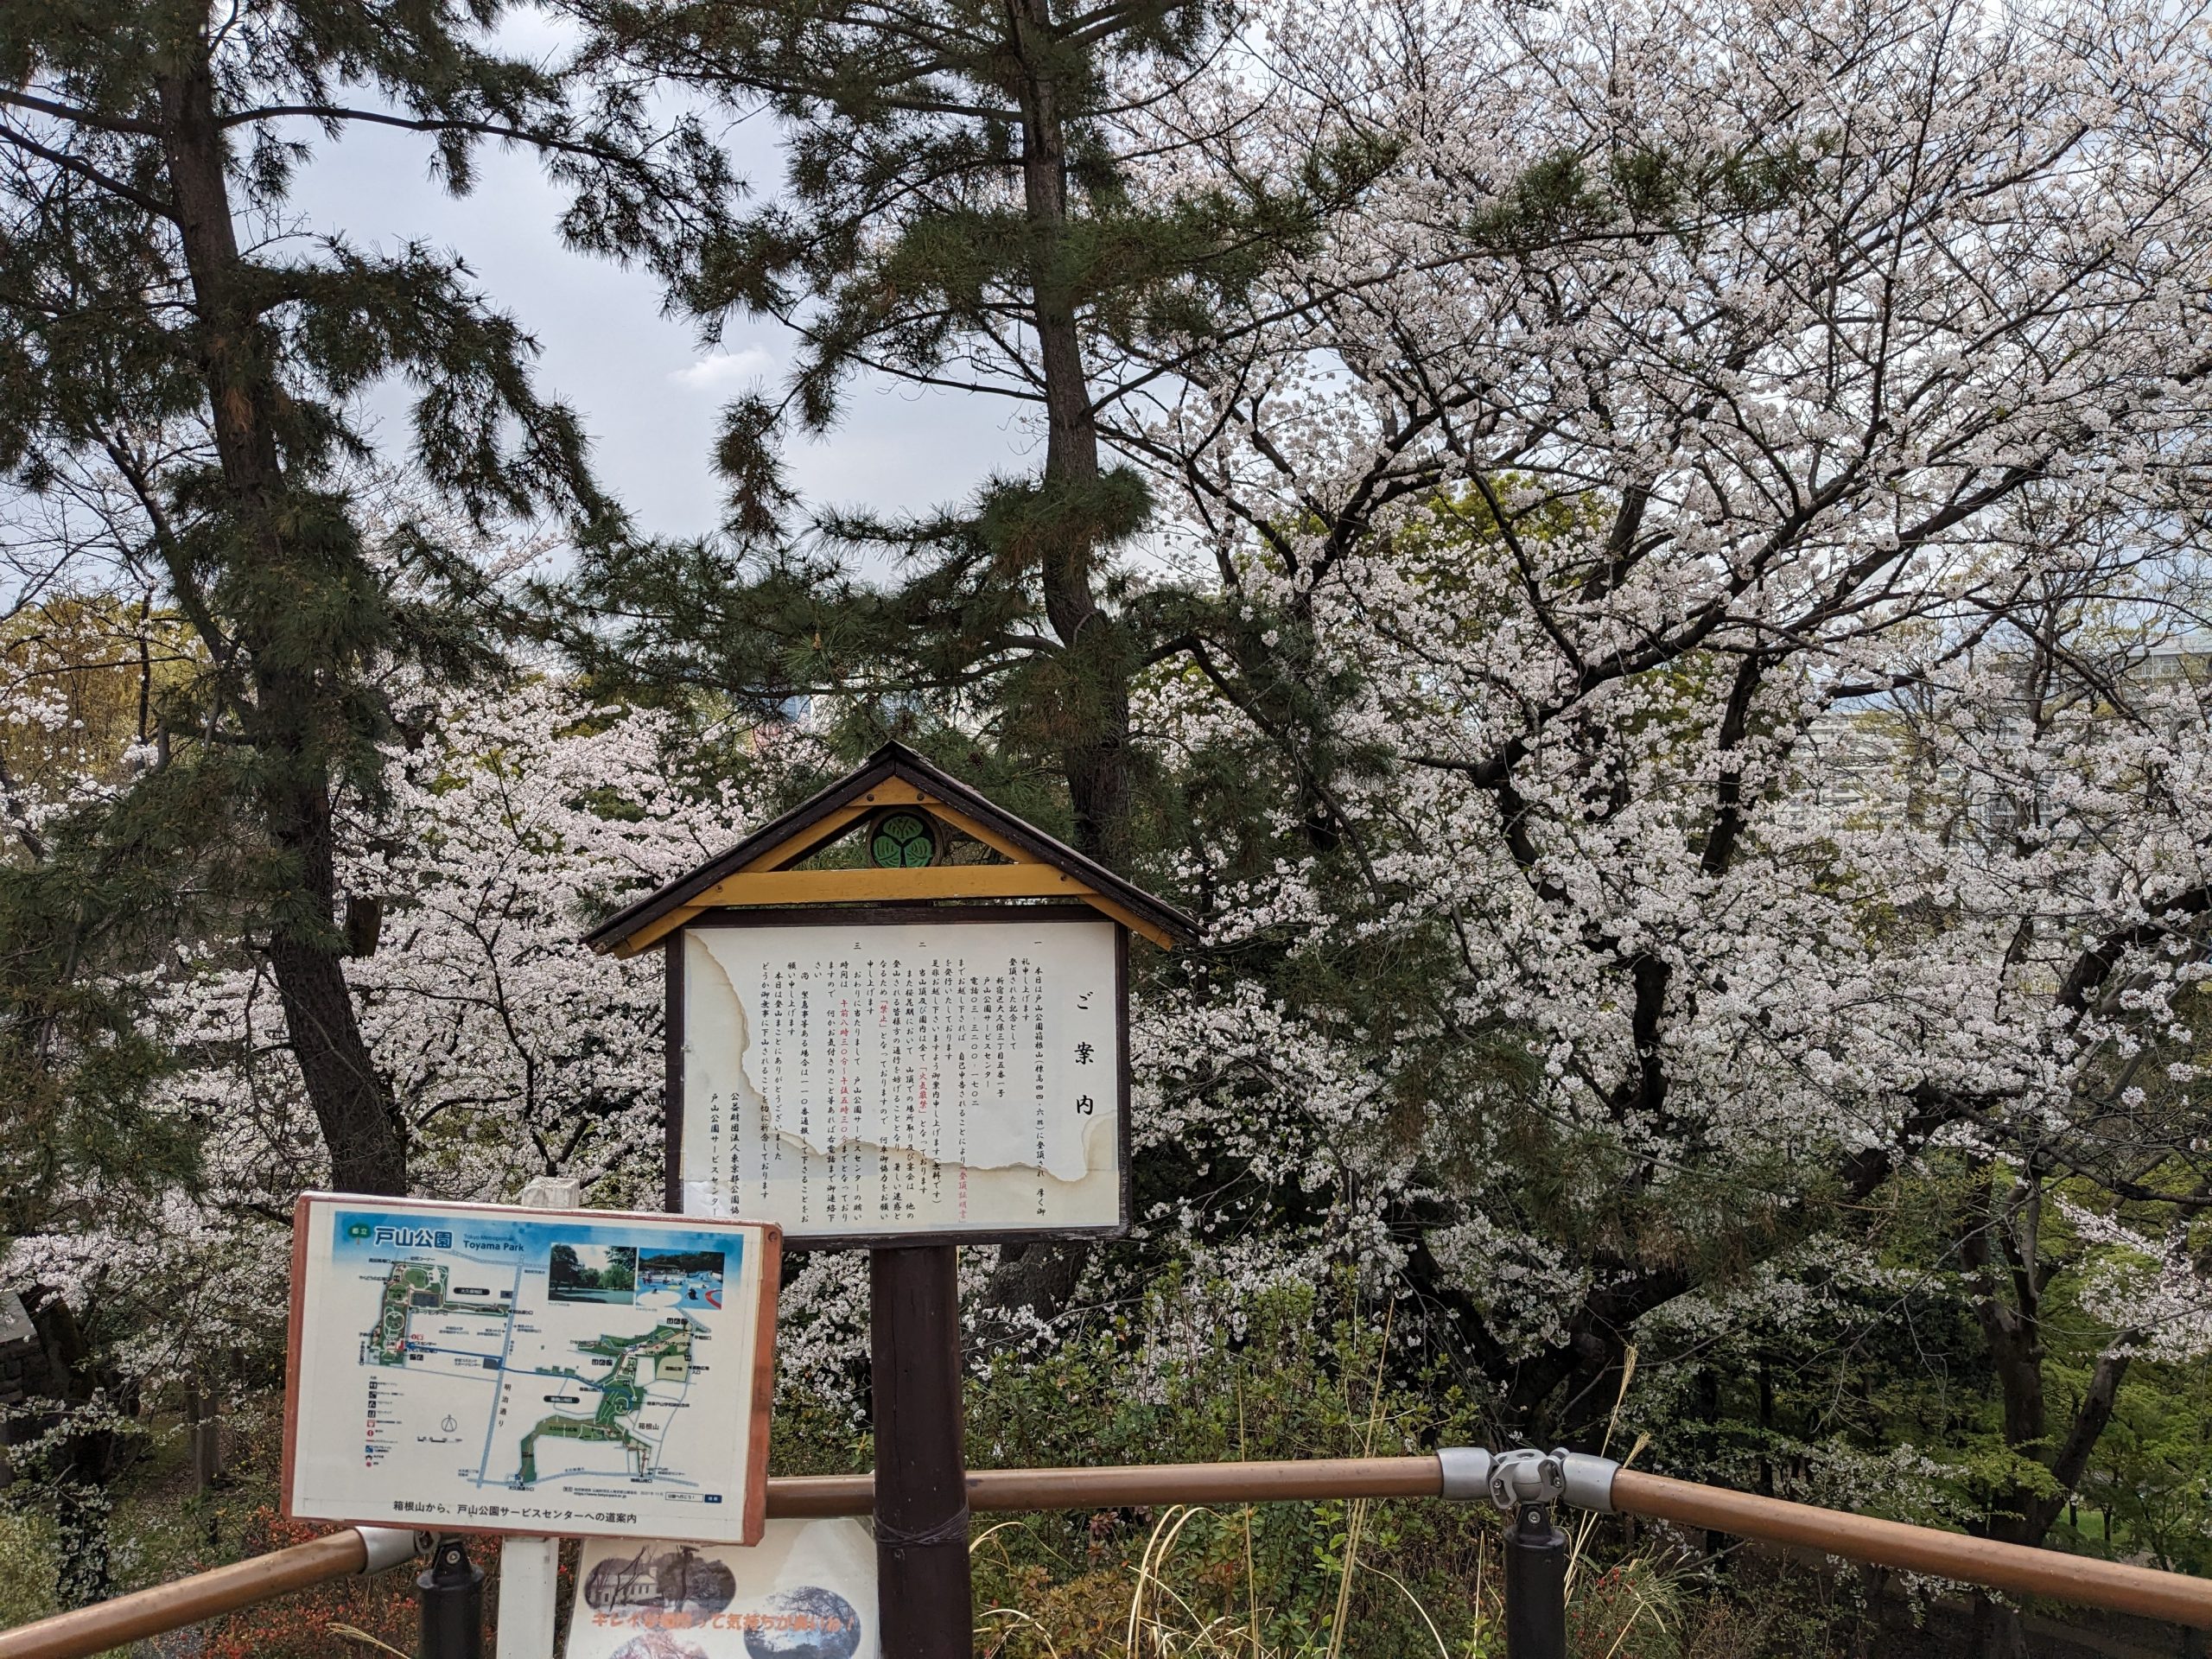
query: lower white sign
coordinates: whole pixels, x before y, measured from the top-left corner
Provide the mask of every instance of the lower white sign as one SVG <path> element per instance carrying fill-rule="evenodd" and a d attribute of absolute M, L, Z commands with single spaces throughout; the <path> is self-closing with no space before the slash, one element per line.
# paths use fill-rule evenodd
<path fill-rule="evenodd" d="M 677 1217 L 307 1195 L 296 1211 L 284 1477 L 285 1512 L 293 1517 L 427 1529 L 577 1536 L 667 1534 L 735 1543 L 761 1530 L 779 1238 L 772 1228 Z"/>
<path fill-rule="evenodd" d="M 855 1518 L 768 1522 L 760 1544 L 744 1549 L 663 1541 L 591 1541 L 583 1548 L 565 1659 L 879 1659 L 875 1550 L 868 1527 Z"/>

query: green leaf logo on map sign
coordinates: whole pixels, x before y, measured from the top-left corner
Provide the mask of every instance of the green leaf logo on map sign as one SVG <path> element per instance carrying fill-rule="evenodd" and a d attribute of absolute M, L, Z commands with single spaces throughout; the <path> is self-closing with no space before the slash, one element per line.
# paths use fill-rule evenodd
<path fill-rule="evenodd" d="M 918 868 L 931 866 L 938 852 L 935 829 L 930 820 L 918 812 L 894 811 L 877 819 L 870 833 L 869 850 L 872 861 L 878 867 L 890 868 Z"/>

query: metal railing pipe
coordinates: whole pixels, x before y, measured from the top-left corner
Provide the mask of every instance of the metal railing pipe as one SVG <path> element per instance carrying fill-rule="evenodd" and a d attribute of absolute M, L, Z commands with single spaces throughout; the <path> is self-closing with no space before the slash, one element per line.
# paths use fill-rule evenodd
<path fill-rule="evenodd" d="M 1601 1460 L 1568 1459 L 1566 1501 L 2072 1604 L 2097 1606 L 2197 1628 L 2212 1629 L 2212 1580 L 1914 1526 L 1622 1469 L 1602 1480 Z M 968 1471 L 969 1507 L 991 1512 L 1443 1496 L 1446 1467 L 1436 1455 L 1411 1457 Z M 0 1634 L 0 1659 L 76 1659 L 226 1613 L 330 1579 L 396 1566 L 416 1553 L 415 1535 L 385 1529 L 349 1529 L 296 1547 Z M 872 1476 L 779 1477 L 767 1481 L 767 1514 L 792 1518 L 871 1514 L 874 1502 Z"/>
<path fill-rule="evenodd" d="M 1611 1498 L 1616 1511 L 1819 1551 L 1852 1560 L 2071 1603 L 2089 1605 L 2196 1628 L 2212 1628 L 2212 1580 L 1809 1506 L 1624 1469 L 1614 1476 Z"/>
<path fill-rule="evenodd" d="M 1618 1511 L 1776 1543 L 1808 1548 L 1840 1557 L 2203 1628 L 2212 1628 L 2212 1580 L 1800 1504 L 1624 1469 L 1611 1477 L 1611 1505 Z M 1444 1478 L 1436 1456 L 969 1471 L 969 1508 L 979 1512 L 1440 1495 Z M 780 1477 L 768 1481 L 767 1514 L 794 1517 L 868 1514 L 873 1502 L 870 1476 Z"/>
<path fill-rule="evenodd" d="M 967 1471 L 966 1484 L 970 1510 L 1004 1512 L 1192 1503 L 1300 1501 L 1338 1498 L 1438 1497 L 1442 1493 L 1442 1476 L 1435 1455 L 1406 1457 L 1129 1465 Z M 873 1502 L 872 1476 L 773 1477 L 767 1483 L 767 1515 L 798 1518 L 870 1514 Z"/>
<path fill-rule="evenodd" d="M 412 1531 L 378 1528 L 349 1528 L 283 1549 L 0 1632 L 0 1659 L 82 1659 L 136 1641 L 235 1611 L 334 1579 L 386 1570 L 414 1558 L 417 1542 Z"/>

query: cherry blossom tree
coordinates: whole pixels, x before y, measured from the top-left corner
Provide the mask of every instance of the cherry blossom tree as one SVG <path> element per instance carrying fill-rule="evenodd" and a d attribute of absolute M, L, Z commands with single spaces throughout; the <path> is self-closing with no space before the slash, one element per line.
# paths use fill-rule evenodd
<path fill-rule="evenodd" d="M 504 684 L 440 685 L 404 670 L 383 686 L 408 735 L 388 747 L 381 790 L 340 803 L 340 881 L 358 918 L 346 978 L 371 1052 L 400 1113 L 418 1192 L 450 1198 L 503 1200 L 538 1173 L 582 1178 L 589 1203 L 658 1208 L 661 1112 L 663 984 L 657 957 L 613 964 L 588 951 L 580 935 L 596 916 L 718 850 L 757 810 L 738 784 L 690 775 L 697 733 L 664 714 L 607 708 L 557 674 L 518 672 Z M 16 1225 L 0 1273 L 32 1290 L 45 1324 L 79 1333 L 61 1397 L 35 1402 L 50 1413 L 43 1437 L 73 1459 L 57 1494 L 86 1548 L 99 1548 L 104 1489 L 149 1430 L 139 1405 L 186 1390 L 218 1395 L 226 1414 L 249 1426 L 269 1409 L 283 1352 L 292 1198 L 331 1182 L 330 1166 L 264 961 L 248 943 L 213 933 L 181 938 L 135 974 L 145 1029 L 167 1056 L 142 1109 L 198 1148 L 197 1166 L 144 1187 L 128 1173 L 82 1166 L 41 1226 Z M 772 791 L 817 761 L 803 735 L 766 734 L 750 747 L 749 787 Z"/>
<path fill-rule="evenodd" d="M 2212 913 L 2212 645 L 2202 552 L 2212 439 L 2212 48 L 2197 10 L 2100 0 L 2002 14 L 1943 0 L 1658 0 L 1533 8 L 1439 4 L 1268 10 L 1210 68 L 1106 90 L 1132 200 L 1176 201 L 1211 177 L 1270 189 L 1320 147 L 1367 157 L 1358 188 L 1186 335 L 1147 329 L 1088 421 L 1181 517 L 1156 561 L 1118 564 L 1107 588 L 1131 668 L 1132 867 L 1203 916 L 1204 948 L 1140 961 L 1135 1240 L 1089 1258 L 1070 1313 L 992 1326 L 1042 1342 L 1172 1268 L 1232 1331 L 1255 1290 L 1354 1268 L 1415 1344 L 1489 1405 L 1498 1436 L 1596 1436 L 1641 1359 L 1628 1415 L 1681 1430 L 1729 1387 L 1757 1389 L 1758 1448 L 1710 1471 L 2043 1541 L 2087 1478 L 2133 1376 L 2212 1351 L 2205 1231 L 2212 1168 L 2201 1084 Z M 717 849 L 832 762 L 824 743 L 780 728 L 701 747 L 714 710 L 690 683 L 668 711 L 605 706 L 548 663 L 460 684 L 382 662 L 373 687 L 394 733 L 334 811 L 348 998 L 423 1192 L 495 1198 L 538 1171 L 579 1174 L 599 1201 L 649 1201 L 658 1152 L 658 976 L 582 953 L 584 920 Z M 249 941 L 205 930 L 113 969 L 164 1056 L 148 1110 L 192 1132 L 205 1172 L 127 1206 L 79 1178 L 71 1224 L 28 1230 L 7 1264 L 86 1311 L 150 1295 L 174 1315 L 116 1361 L 118 1378 L 170 1376 L 274 1319 L 207 1287 L 276 1264 L 289 1198 L 327 1174 L 283 1018 Z M 1981 1434 L 1835 1410 L 1792 1428 L 1767 1409 L 1769 1351 L 1806 1345 L 1847 1401 L 1921 1317 L 1950 1319 L 1973 1349 Z M 856 1342 L 854 1264 L 820 1261 L 786 1301 L 795 1375 L 842 1387 Z M 10 747 L 5 808 L 18 861 L 112 779 L 53 765 L 32 797 Z M 977 680 L 932 703 L 902 679 L 900 711 L 989 745 L 1007 714 Z M 10 688 L 9 733 L 57 734 L 72 716 L 27 667 Z M 873 659 L 824 693 L 823 732 L 885 715 Z M 2002 1652 L 2018 1633 L 1987 1607 L 1984 1645 Z M 1172 1364 L 1174 1344 L 1136 1344 L 1130 1365 Z"/>
<path fill-rule="evenodd" d="M 2196 593 L 2212 334 L 2205 19 L 2194 10 L 2086 3 L 2008 16 L 1942 3 L 1877 8 L 1666 0 L 1645 5 L 1282 13 L 1239 162 L 1259 166 L 1330 121 L 1390 133 L 1400 161 L 1255 328 L 1163 381 L 1155 417 L 1114 435 L 1181 483 L 1192 530 L 1186 586 L 1212 601 L 1166 649 L 1145 721 L 1199 774 L 1264 753 L 1276 808 L 1256 825 L 1190 838 L 1177 875 L 1210 899 L 1215 944 L 1258 972 L 1196 977 L 1161 1005 L 1159 1135 L 1211 1136 L 1238 1179 L 1218 1187 L 1329 1193 L 1338 1241 L 1413 1277 L 1448 1344 L 1520 1421 L 1602 1419 L 1640 1322 L 1948 1160 L 1974 1173 L 1953 1263 L 1984 1327 L 2012 1445 L 2041 1471 L 1990 1495 L 1992 1530 L 2040 1538 L 2153 1323 L 2202 1203 L 2186 1015 L 2208 909 Z M 2078 1400 L 2049 1399 L 2035 1357 L 2051 1276 L 2098 1262 L 2109 1349 Z M 2098 1215 L 2145 1205 L 2140 1319 L 2102 1251 L 2056 1243 L 2051 1189 L 2085 1181 Z M 1283 995 L 1383 958 L 1415 960 L 1425 995 Z M 1242 1198 L 1162 1213 L 1251 1238 Z M 1855 804 L 1826 767 L 1863 772 Z"/>

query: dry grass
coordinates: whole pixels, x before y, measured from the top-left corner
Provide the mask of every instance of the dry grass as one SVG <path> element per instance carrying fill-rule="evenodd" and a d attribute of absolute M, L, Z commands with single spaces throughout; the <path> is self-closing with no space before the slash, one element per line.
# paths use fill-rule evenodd
<path fill-rule="evenodd" d="M 1423 1631 L 1438 1659 L 1503 1659 L 1501 1539 L 1488 1528 L 1476 1547 L 1465 1586 L 1438 1605 L 1433 1573 L 1424 1578 L 1430 1603 L 1389 1563 L 1389 1534 L 1376 1534 L 1376 1503 L 1361 1498 L 1344 1504 L 1341 1536 L 1330 1554 L 1335 1582 L 1305 1583 L 1306 1614 L 1286 1618 L 1257 1566 L 1251 1506 L 1230 1511 L 1178 1503 L 1154 1515 L 1135 1560 L 1114 1567 L 1094 1542 L 1092 1569 L 1068 1579 L 1033 1565 L 1007 1605 L 981 1613 L 976 1645 L 982 1659 L 1358 1659 L 1363 1650 L 1355 1618 L 1378 1594 L 1402 1603 L 1412 1620 L 1398 1622 L 1394 1643 L 1418 1642 Z M 1613 1563 L 1599 1572 L 1590 1553 L 1596 1516 L 1573 1522 L 1568 1572 L 1571 1645 L 1575 1659 L 1679 1659 L 1685 1639 L 1673 1576 L 1654 1558 Z M 1346 1452 L 1371 1457 L 1385 1426 L 1386 1387 L 1380 1357 L 1389 1351 L 1387 1317 L 1374 1375 L 1345 1377 Z M 1611 1446 L 1636 1365 L 1631 1349 L 1603 1444 Z M 1244 1400 L 1241 1380 L 1236 1389 L 1236 1451 L 1245 1452 Z M 1004 1529 L 1026 1522 L 1001 1522 L 974 1541 L 981 1550 Z M 1646 1446 L 1640 1437 L 1624 1461 L 1632 1461 Z M 1362 1383 L 1369 1391 L 1363 1402 L 1351 1398 Z"/>

